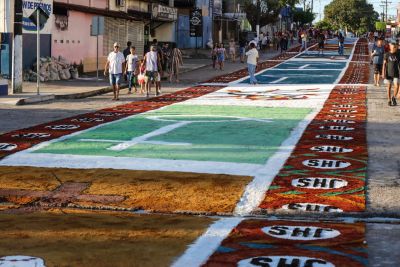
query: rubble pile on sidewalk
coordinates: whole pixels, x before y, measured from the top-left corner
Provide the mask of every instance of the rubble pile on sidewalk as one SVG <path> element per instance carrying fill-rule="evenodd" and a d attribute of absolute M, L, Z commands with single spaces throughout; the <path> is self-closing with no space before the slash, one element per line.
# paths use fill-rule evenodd
<path fill-rule="evenodd" d="M 78 69 L 71 64 L 67 62 L 67 60 L 61 57 L 57 58 L 53 57 L 40 58 L 40 64 L 39 73 L 41 82 L 63 80 L 74 79 L 78 79 Z M 34 63 L 32 69 L 26 70 L 24 72 L 24 81 L 36 81 L 37 74 L 36 73 L 36 63 Z"/>

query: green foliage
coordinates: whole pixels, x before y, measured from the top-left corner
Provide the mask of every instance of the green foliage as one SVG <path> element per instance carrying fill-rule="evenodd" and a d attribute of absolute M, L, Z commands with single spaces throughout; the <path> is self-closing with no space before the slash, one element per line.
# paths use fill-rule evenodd
<path fill-rule="evenodd" d="M 376 30 L 380 31 L 384 31 L 386 28 L 386 24 L 385 22 L 377 21 L 375 25 L 376 29 Z"/>
<path fill-rule="evenodd" d="M 277 22 L 278 21 L 278 17 L 282 4 L 279 2 L 282 0 L 264 0 L 264 2 L 266 2 L 268 9 L 267 13 L 261 13 L 260 16 L 260 25 L 261 27 L 268 24 Z M 254 30 L 255 30 L 257 23 L 257 5 L 253 4 L 253 0 L 245 0 L 244 5 L 244 10 L 246 14 L 247 18 L 253 29 Z"/>
<path fill-rule="evenodd" d="M 312 22 L 315 18 L 315 14 L 309 9 L 304 10 L 300 9 L 294 9 L 293 12 L 293 21 L 298 23 L 300 25 L 311 24 Z"/>
<path fill-rule="evenodd" d="M 324 12 L 325 16 L 325 20 L 332 25 L 336 29 L 340 28 L 344 29 L 345 28 L 353 32 L 363 33 L 375 28 L 375 23 L 378 18 L 378 13 L 374 9 L 372 4 L 370 4 L 365 0 L 334 0 L 325 7 Z"/>
<path fill-rule="evenodd" d="M 324 20 L 317 22 L 315 25 L 315 26 L 317 29 L 326 30 L 337 30 L 337 28 L 335 28 L 332 24 L 325 20 Z"/>

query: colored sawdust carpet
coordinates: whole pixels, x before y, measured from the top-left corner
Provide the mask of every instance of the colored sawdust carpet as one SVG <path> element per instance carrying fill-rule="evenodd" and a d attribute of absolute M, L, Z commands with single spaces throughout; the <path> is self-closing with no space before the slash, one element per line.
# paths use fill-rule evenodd
<path fill-rule="evenodd" d="M 70 138 L 51 144 L 35 151 L 35 153 L 45 153 L 58 154 L 50 156 L 47 162 L 57 159 L 57 155 L 67 154 L 68 158 L 60 157 L 60 161 L 67 162 L 75 155 L 144 158 L 176 160 L 246 163 L 259 164 L 264 164 L 269 157 L 273 155 L 292 130 L 311 110 L 306 108 L 272 108 L 237 106 L 209 106 L 173 105 L 165 108 L 81 133 Z M 179 162 L 167 162 L 171 165 L 179 164 Z M 133 164 L 128 159 L 127 164 Z M 37 157 L 33 153 L 31 157 Z M 107 160 L 119 160 L 111 158 Z M 76 167 L 71 165 L 67 167 Z"/>
<path fill-rule="evenodd" d="M 38 267 L 89 266 L 119 266 L 123 267 L 140 266 L 170 266 L 174 259 L 184 252 L 187 246 L 205 231 L 213 219 L 202 217 L 163 216 L 151 215 L 143 216 L 124 213 L 98 213 L 69 214 L 69 210 L 65 210 L 61 213 L 39 213 L 15 215 L 0 215 L 0 228 L 5 230 L 0 231 L 0 266 L 34 266 Z"/>
<path fill-rule="evenodd" d="M 47 123 L 24 129 L 14 131 L 0 135 L 0 159 L 11 154 L 27 149 L 43 142 L 51 140 L 77 132 L 81 131 L 133 115 L 160 108 L 169 105 L 180 102 L 219 90 L 222 87 L 214 86 L 196 86 L 172 93 L 142 101 L 134 102 L 110 108 L 103 109 L 98 111 Z"/>
<path fill-rule="evenodd" d="M 94 208 L 116 210 L 142 210 L 162 212 L 184 212 L 188 211 L 196 213 L 232 213 L 243 192 L 246 185 L 251 181 L 252 177 L 210 174 L 147 171 L 133 171 L 102 169 L 83 170 L 79 169 L 58 169 L 23 167 L 0 167 L 0 213 L 24 213 L 55 208 L 70 207 L 88 209 Z"/>
<path fill-rule="evenodd" d="M 333 84 L 337 80 L 346 64 L 345 62 L 335 62 L 315 61 L 294 60 L 285 62 L 273 68 L 257 73 L 256 78 L 259 84 Z M 249 84 L 249 78 L 240 82 Z"/>
<path fill-rule="evenodd" d="M 320 223 L 308 222 L 278 221 L 256 220 L 244 220 L 236 227 L 231 232 L 222 242 L 214 253 L 203 266 L 238 266 L 242 267 L 247 266 L 319 266 L 331 267 L 336 266 L 347 267 L 345 266 L 358 267 L 367 266 L 368 262 L 365 241 L 365 225 L 359 224 Z"/>
<path fill-rule="evenodd" d="M 265 198 L 259 206 L 258 212 L 272 211 L 289 212 L 360 212 L 365 210 L 365 185 L 368 157 L 366 135 L 366 121 L 367 117 L 366 100 L 366 86 L 341 85 L 334 88 L 319 113 L 307 127 L 293 152 L 268 189 Z M 368 65 L 351 62 L 342 78 L 340 83 L 359 83 L 368 82 L 369 76 Z M 364 40 L 360 40 L 355 47 L 356 53 L 364 53 L 365 47 Z"/>
<path fill-rule="evenodd" d="M 290 157 L 270 187 L 263 202 L 259 208 L 267 210 L 297 211 L 308 212 L 356 212 L 365 210 L 365 183 L 367 162 L 368 158 L 366 144 L 366 88 L 354 86 L 337 86 L 332 92 L 321 111 L 309 125 Z"/>

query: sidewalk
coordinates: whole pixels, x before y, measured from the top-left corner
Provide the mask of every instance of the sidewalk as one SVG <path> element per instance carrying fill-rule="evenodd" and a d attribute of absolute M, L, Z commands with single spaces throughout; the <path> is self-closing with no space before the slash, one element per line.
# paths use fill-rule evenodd
<path fill-rule="evenodd" d="M 40 95 L 37 94 L 36 82 L 23 82 L 23 93 L 5 96 L 0 96 L 0 104 L 23 105 L 36 103 L 60 99 L 77 99 L 89 97 L 108 93 L 112 91 L 108 81 L 103 75 L 101 70 L 99 80 L 92 76 L 83 76 L 76 80 L 53 81 L 40 84 Z M 211 65 L 211 59 L 184 59 L 184 64 L 181 68 L 180 83 L 170 83 L 167 81 L 162 81 L 162 87 L 164 92 L 169 92 L 177 88 L 180 89 L 185 86 L 191 86 L 195 84 L 200 83 L 219 75 L 230 73 L 237 70 L 245 68 L 247 65 L 239 62 L 233 63 L 227 60 L 223 71 L 219 70 L 214 70 Z M 261 53 L 261 61 L 266 60 L 278 54 L 276 51 L 269 51 L 269 53 Z"/>

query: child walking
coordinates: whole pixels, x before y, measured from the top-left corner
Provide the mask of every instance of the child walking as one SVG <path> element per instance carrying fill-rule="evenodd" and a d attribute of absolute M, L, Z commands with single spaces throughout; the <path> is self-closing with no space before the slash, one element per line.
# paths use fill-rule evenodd
<path fill-rule="evenodd" d="M 220 44 L 219 45 L 217 49 L 217 55 L 218 63 L 220 67 L 220 70 L 223 70 L 225 58 L 226 58 L 226 50 L 223 45 L 222 43 Z"/>
<path fill-rule="evenodd" d="M 144 76 L 145 71 L 145 67 L 144 60 L 140 60 L 138 66 L 138 83 L 140 86 L 140 94 L 144 94 L 145 90 L 145 74 Z"/>
<path fill-rule="evenodd" d="M 127 75 L 128 85 L 128 94 L 132 94 L 132 85 L 135 89 L 135 92 L 137 92 L 136 81 L 137 71 L 136 73 L 138 62 L 138 57 L 136 54 L 136 50 L 134 46 L 133 45 L 130 49 L 130 53 L 126 58 L 125 75 Z"/>

